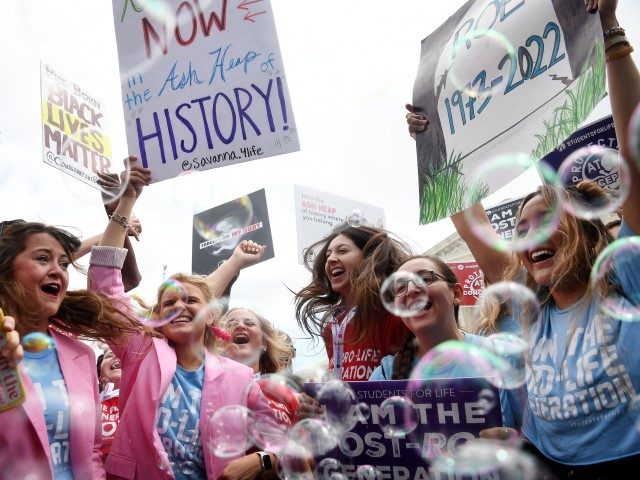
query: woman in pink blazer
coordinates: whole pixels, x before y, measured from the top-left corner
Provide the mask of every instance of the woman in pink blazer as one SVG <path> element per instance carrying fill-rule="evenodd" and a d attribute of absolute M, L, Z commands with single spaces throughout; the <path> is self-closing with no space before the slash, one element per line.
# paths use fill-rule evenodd
<path fill-rule="evenodd" d="M 160 287 L 156 305 L 152 311 L 156 329 L 141 327 L 138 333 L 124 335 L 125 342 L 109 343 L 121 363 L 122 374 L 120 388 L 120 425 L 105 465 L 108 475 L 113 478 L 135 479 L 139 478 L 170 479 L 202 478 L 219 479 L 256 478 L 266 471 L 275 472 L 275 455 L 265 452 L 244 455 L 242 447 L 236 452 L 221 453 L 220 440 L 227 438 L 237 442 L 246 435 L 249 425 L 238 422 L 221 431 L 216 431 L 217 423 L 211 421 L 211 416 L 224 406 L 245 406 L 252 414 L 251 424 L 261 426 L 262 431 L 279 432 L 273 414 L 253 376 L 253 371 L 245 366 L 210 352 L 215 344 L 214 324 L 217 320 L 218 311 L 210 306 L 214 295 L 205 277 L 177 273 Z M 131 159 L 131 180 L 97 247 L 93 247 L 89 270 L 89 288 L 110 296 L 114 304 L 127 316 L 132 312 L 129 298 L 125 296 L 120 271 L 126 252 L 122 247 L 126 232 L 127 219 L 142 188 L 148 181 L 149 172 Z"/>
<path fill-rule="evenodd" d="M 77 336 L 99 338 L 106 341 L 133 329 L 132 324 L 117 311 L 105 297 L 89 291 L 67 292 L 69 278 L 67 270 L 81 241 L 64 230 L 38 223 L 15 220 L 0 223 L 0 302 L 8 324 L 13 325 L 21 338 L 37 332 L 47 341 L 36 342 L 34 347 L 25 346 L 24 358 L 18 368 L 26 393 L 26 401 L 0 414 L 0 479 L 32 478 L 45 479 L 102 479 L 105 474 L 99 454 L 101 438 L 95 357 L 91 348 L 77 340 Z"/>

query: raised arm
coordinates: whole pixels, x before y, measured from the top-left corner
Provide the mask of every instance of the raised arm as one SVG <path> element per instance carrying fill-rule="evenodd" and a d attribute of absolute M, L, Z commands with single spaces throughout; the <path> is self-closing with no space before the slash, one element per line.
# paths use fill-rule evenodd
<path fill-rule="evenodd" d="M 217 299 L 227 293 L 228 288 L 235 280 L 239 274 L 241 269 L 259 262 L 264 255 L 266 250 L 266 246 L 258 244 L 250 240 L 242 240 L 235 248 L 230 258 L 222 264 L 207 277 L 207 281 L 211 286 Z"/>
<path fill-rule="evenodd" d="M 640 75 L 631 55 L 632 48 L 627 43 L 618 43 L 606 50 L 606 67 L 609 90 L 609 95 L 618 143 L 621 155 L 626 159 L 631 173 L 631 183 L 628 197 L 623 205 L 623 221 L 636 233 L 640 233 L 640 179 L 639 158 L 634 158 L 629 139 L 629 120 L 640 102 Z M 603 32 L 619 26 L 616 14 L 617 0 L 590 0 L 585 3 L 589 11 L 599 11 Z M 606 38 L 614 38 L 610 34 Z"/>

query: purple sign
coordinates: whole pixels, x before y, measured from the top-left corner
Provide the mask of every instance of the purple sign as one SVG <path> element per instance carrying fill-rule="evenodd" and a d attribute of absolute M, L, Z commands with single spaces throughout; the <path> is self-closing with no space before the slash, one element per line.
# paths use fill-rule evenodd
<path fill-rule="evenodd" d="M 480 431 L 502 425 L 502 420 L 498 389 L 484 378 L 456 378 L 452 379 L 435 379 L 421 382 L 419 388 L 413 387 L 409 390 L 407 380 L 356 382 L 349 383 L 355 394 L 355 409 L 362 412 L 364 403 L 368 406 L 369 415 L 359 415 L 354 427 L 340 436 L 337 447 L 316 458 L 316 465 L 323 471 L 317 472 L 320 478 L 330 478 L 333 473 L 340 473 L 354 479 L 358 467 L 369 466 L 375 467 L 383 478 L 430 478 L 427 474 L 429 460 L 446 453 L 456 453 L 457 449 L 469 440 L 479 437 Z M 323 384 L 309 383 L 304 386 L 309 395 L 316 397 Z M 321 404 L 331 411 L 331 405 L 319 398 Z M 338 461 L 324 461 L 331 458 Z"/>

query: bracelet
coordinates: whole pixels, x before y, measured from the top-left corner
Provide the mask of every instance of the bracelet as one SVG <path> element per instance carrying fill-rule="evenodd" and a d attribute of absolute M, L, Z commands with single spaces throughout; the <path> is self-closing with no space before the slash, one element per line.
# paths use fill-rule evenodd
<path fill-rule="evenodd" d="M 109 215 L 109 219 L 115 223 L 116 223 L 126 229 L 127 229 L 131 226 L 130 225 L 127 220 L 127 218 L 116 213 L 112 213 L 114 214 Z"/>
<path fill-rule="evenodd" d="M 606 59 L 607 62 L 621 58 L 627 55 L 628 55 L 634 51 L 633 47 L 631 45 L 627 45 L 627 46 L 609 54 L 607 54 Z"/>
<path fill-rule="evenodd" d="M 625 35 L 625 29 L 622 27 L 618 26 L 607 29 L 603 32 L 603 36 L 606 40 L 609 37 L 619 34 L 621 35 Z"/>
<path fill-rule="evenodd" d="M 613 47 L 617 45 L 622 44 L 630 45 L 630 44 L 626 36 L 622 35 L 618 35 L 608 38 L 605 42 L 605 51 L 608 51 Z"/>

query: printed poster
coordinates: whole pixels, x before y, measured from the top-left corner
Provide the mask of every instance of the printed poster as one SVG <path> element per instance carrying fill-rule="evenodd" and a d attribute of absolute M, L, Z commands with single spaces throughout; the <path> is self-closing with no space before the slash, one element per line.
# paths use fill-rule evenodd
<path fill-rule="evenodd" d="M 309 246 L 325 237 L 336 227 L 345 223 L 356 225 L 365 224 L 380 228 L 385 228 L 384 208 L 379 207 L 329 193 L 316 190 L 298 185 L 294 185 L 297 237 L 298 263 L 304 264 L 304 253 Z"/>
<path fill-rule="evenodd" d="M 449 262 L 448 264 L 455 274 L 458 282 L 462 285 L 463 291 L 463 297 L 460 306 L 474 306 L 479 298 L 482 294 L 484 289 L 484 275 L 478 264 L 475 262 Z"/>
<path fill-rule="evenodd" d="M 200 171 L 292 152 L 299 150 L 299 142 L 270 0 L 171 0 L 148 2 L 113 0 L 113 13 L 118 52 L 123 103 L 129 152 L 137 156 L 144 166 L 151 169 L 154 182 L 175 177 L 185 172 Z"/>
<path fill-rule="evenodd" d="M 383 478 L 429 478 L 427 461 L 446 453 L 454 453 L 463 444 L 478 437 L 481 430 L 502 425 L 502 420 L 498 389 L 484 378 L 455 378 L 423 381 L 419 388 L 408 388 L 406 380 L 362 382 L 349 382 L 361 410 L 363 403 L 369 406 L 369 417 L 360 416 L 354 427 L 340 436 L 336 447 L 326 451 L 315 463 L 327 470 L 319 472 L 321 478 L 330 478 L 333 473 L 340 473 L 352 479 L 359 466 L 368 465 L 375 467 Z M 411 401 L 413 413 L 409 423 L 403 412 L 384 401 L 392 397 L 404 397 Z M 323 384 L 307 383 L 304 389 L 314 397 Z M 338 462 L 322 462 L 322 458 L 335 458 Z M 352 407 L 346 418 L 359 413 Z M 414 423 L 416 428 L 410 431 L 407 426 Z M 321 405 L 328 404 L 319 398 Z M 400 433 L 405 428 L 408 433 Z"/>
<path fill-rule="evenodd" d="M 274 258 L 274 251 L 266 199 L 265 190 L 261 189 L 194 215 L 193 222 L 192 263 L 192 272 L 197 274 L 208 275 L 230 257 L 238 243 L 244 240 L 252 240 L 261 245 L 266 245 L 266 251 L 260 262 Z"/>
<path fill-rule="evenodd" d="M 513 237 L 517 216 L 518 209 L 524 197 L 514 200 L 509 200 L 491 208 L 485 210 L 490 221 L 493 229 L 504 240 L 511 240 Z"/>
<path fill-rule="evenodd" d="M 113 172 L 111 142 L 107 132 L 107 124 L 104 112 L 105 106 L 101 99 L 78 83 L 67 77 L 54 67 L 45 63 L 41 63 L 41 102 L 43 153 L 43 162 L 82 182 L 100 189 L 97 183 L 99 173 L 119 173 L 121 171 Z"/>
<path fill-rule="evenodd" d="M 598 16 L 586 12 L 583 2 L 552 0 L 504 1 L 470 0 L 422 42 L 421 58 L 414 86 L 413 104 L 431 121 L 426 131 L 417 135 L 420 223 L 430 223 L 460 211 L 494 192 L 519 175 L 553 149 L 578 128 L 605 93 L 605 69 L 602 33 Z M 514 162 L 497 169 L 487 169 L 486 161 L 522 152 L 533 159 L 524 163 Z"/>

